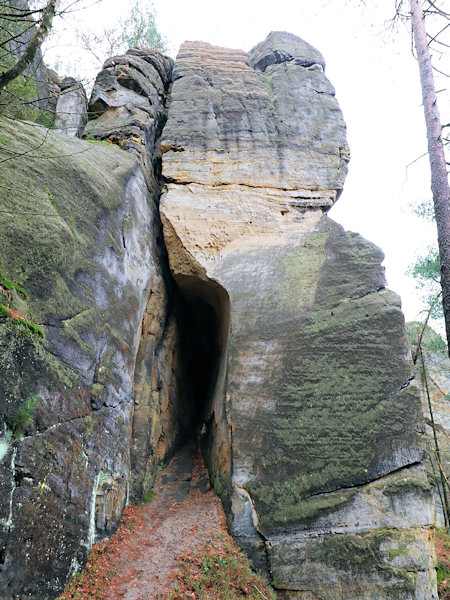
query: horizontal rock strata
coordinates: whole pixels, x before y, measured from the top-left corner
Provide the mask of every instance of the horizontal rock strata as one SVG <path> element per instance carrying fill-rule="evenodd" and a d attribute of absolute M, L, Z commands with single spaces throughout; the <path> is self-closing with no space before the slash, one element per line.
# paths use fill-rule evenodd
<path fill-rule="evenodd" d="M 210 401 L 205 445 L 213 480 L 227 508 L 231 530 L 258 566 L 271 572 L 274 584 L 286 598 L 355 599 L 436 599 L 430 530 L 433 519 L 429 488 L 421 462 L 424 455 L 418 433 L 422 427 L 419 395 L 411 381 L 413 374 L 399 297 L 385 288 L 381 251 L 358 235 L 348 232 L 324 215 L 337 198 L 344 182 L 348 152 L 343 119 L 319 52 L 295 36 L 275 32 L 248 54 L 198 43 L 184 43 L 176 60 L 168 120 L 162 135 L 163 171 L 167 186 L 161 200 L 161 213 L 171 269 L 182 291 L 186 281 L 209 281 L 221 287 L 229 305 L 229 317 L 223 318 L 229 334 L 219 380 Z M 219 461 L 218 448 L 229 448 L 229 462 Z"/>
<path fill-rule="evenodd" d="M 245 52 L 223 49 L 200 43 L 184 43 L 180 50 L 175 67 L 169 117 L 162 136 L 161 149 L 164 154 L 163 173 L 167 182 L 177 184 L 198 183 L 216 188 L 225 185 L 242 186 L 241 195 L 252 187 L 270 199 L 272 189 L 276 198 L 293 205 L 330 207 L 343 186 L 348 158 L 348 148 L 345 137 L 345 125 L 335 97 L 333 88 L 320 69 L 313 68 L 323 60 L 317 52 L 317 62 L 306 68 L 292 60 L 270 65 L 263 72 L 252 68 L 248 63 L 249 57 Z M 257 62 L 258 57 L 254 51 L 252 61 Z"/>
<path fill-rule="evenodd" d="M 436 600 L 431 529 L 434 517 L 420 436 L 423 426 L 399 298 L 385 287 L 382 252 L 357 234 L 346 231 L 326 215 L 342 191 L 349 157 L 345 126 L 321 53 L 295 35 L 275 31 L 248 53 L 188 41 L 182 46 L 175 64 L 154 50 L 135 48 L 106 62 L 94 85 L 82 140 L 3 119 L 1 140 L 0 269 L 0 478 L 0 586 L 5 600 L 26 596 L 47 600 L 58 596 L 71 573 L 83 565 L 92 544 L 115 530 L 125 503 L 139 501 L 152 489 L 156 471 L 190 435 L 198 437 L 215 490 L 222 498 L 231 531 L 259 568 L 268 573 L 281 598 L 333 600 Z M 84 121 L 72 109 L 65 124 L 80 136 Z M 66 97 L 58 103 L 63 116 Z"/>

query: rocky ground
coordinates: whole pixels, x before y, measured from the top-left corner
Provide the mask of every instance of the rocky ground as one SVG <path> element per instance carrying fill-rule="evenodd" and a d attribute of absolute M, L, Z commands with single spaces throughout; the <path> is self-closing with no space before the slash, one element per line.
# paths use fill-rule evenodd
<path fill-rule="evenodd" d="M 93 547 L 86 569 L 75 577 L 59 599 L 135 600 L 166 599 L 176 600 L 210 598 L 231 600 L 244 597 L 249 599 L 276 598 L 265 582 L 251 573 L 247 560 L 240 552 L 226 531 L 225 518 L 220 501 L 211 489 L 205 467 L 197 450 L 192 446 L 187 446 L 174 457 L 169 466 L 158 474 L 153 494 L 142 506 L 127 506 L 119 530 L 112 538 Z"/>

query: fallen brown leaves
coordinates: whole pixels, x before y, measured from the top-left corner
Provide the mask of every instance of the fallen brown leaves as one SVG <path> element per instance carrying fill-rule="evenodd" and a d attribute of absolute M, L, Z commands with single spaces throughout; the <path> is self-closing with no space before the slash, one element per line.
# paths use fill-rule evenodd
<path fill-rule="evenodd" d="M 207 480 L 207 474 L 202 460 L 197 452 L 185 450 L 179 453 L 192 460 L 192 474 L 178 469 L 176 456 L 170 466 L 157 475 L 154 487 L 154 495 L 150 503 L 126 507 L 118 530 L 112 538 L 93 547 L 85 571 L 75 576 L 59 600 L 119 600 L 126 597 L 135 600 L 232 600 L 240 598 L 273 600 L 276 596 L 269 590 L 266 581 L 252 573 L 248 562 L 226 531 L 226 519 L 220 501 L 208 485 L 201 484 Z"/>
<path fill-rule="evenodd" d="M 274 600 L 276 596 L 264 578 L 252 572 L 249 561 L 239 549 L 234 541 L 224 530 L 214 532 L 212 538 L 205 541 L 203 545 L 192 552 L 182 552 L 177 559 L 178 567 L 175 574 L 175 581 L 173 590 L 169 595 L 159 596 L 160 600 L 237 600 L 245 598 L 252 600 L 260 600 L 264 597 L 268 600 Z"/>
<path fill-rule="evenodd" d="M 103 600 L 105 592 L 116 574 L 115 563 L 127 545 L 132 543 L 134 532 L 145 527 L 146 521 L 141 507 L 130 505 L 124 510 L 119 528 L 114 536 L 110 539 L 93 546 L 88 561 L 84 570 L 74 576 L 64 592 L 57 600 Z"/>

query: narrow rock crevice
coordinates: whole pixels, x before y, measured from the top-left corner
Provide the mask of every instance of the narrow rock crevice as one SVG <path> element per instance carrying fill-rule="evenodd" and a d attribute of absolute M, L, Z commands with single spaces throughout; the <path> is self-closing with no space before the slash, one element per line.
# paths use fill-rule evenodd
<path fill-rule="evenodd" d="M 229 434 L 227 426 L 216 422 L 223 418 L 223 394 L 216 392 L 220 385 L 223 393 L 225 373 L 225 350 L 229 325 L 229 302 L 226 292 L 217 284 L 206 279 L 202 273 L 172 279 L 159 211 L 155 210 L 153 214 L 154 254 L 160 270 L 151 282 L 138 336 L 134 384 L 130 462 L 130 502 L 138 502 L 152 488 L 157 470 L 166 464 L 180 447 L 190 439 L 199 438 L 209 469 L 221 480 L 223 470 L 230 471 L 230 466 L 222 467 L 223 458 L 217 448 Z M 143 169 L 152 202 L 157 210 L 163 186 L 161 136 L 167 119 L 172 83 L 172 65 L 154 52 L 131 49 L 125 57 L 108 60 L 97 79 L 91 99 L 90 114 L 98 118 L 90 121 L 85 134 L 117 143 L 122 149 L 138 155 Z M 141 74 L 150 77 L 149 64 L 157 72 L 151 83 L 158 96 L 157 106 L 142 85 Z M 138 118 L 122 110 L 125 105 L 117 101 L 117 94 L 130 101 L 126 105 Z M 127 70 L 127 78 L 119 77 L 116 67 L 119 63 Z M 129 79 L 135 76 L 140 80 L 134 83 Z M 227 441 L 229 463 L 231 452 Z M 136 146 L 137 136 L 143 141 Z M 148 100 L 153 111 L 149 115 Z M 129 89 L 135 94 L 129 97 Z M 142 111 L 147 115 L 143 120 Z"/>
<path fill-rule="evenodd" d="M 183 358 L 183 368 L 188 387 L 187 393 L 192 409 L 192 420 L 190 426 L 191 434 L 204 435 L 206 426 L 214 410 L 214 398 L 220 375 L 224 376 L 226 353 L 226 348 L 229 326 L 229 301 L 227 293 L 220 285 L 210 280 L 206 281 L 193 276 L 185 275 L 177 275 L 174 280 L 180 294 L 181 322 L 181 346 Z"/>

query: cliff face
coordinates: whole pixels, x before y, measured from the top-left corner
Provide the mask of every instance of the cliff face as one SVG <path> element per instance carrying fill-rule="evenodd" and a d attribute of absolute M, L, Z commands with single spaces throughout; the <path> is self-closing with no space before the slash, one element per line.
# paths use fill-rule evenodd
<path fill-rule="evenodd" d="M 220 376 L 207 416 L 207 450 L 213 482 L 224 498 L 233 532 L 259 563 L 271 570 L 275 585 L 292 598 L 393 598 L 432 598 L 432 560 L 421 561 L 430 554 L 428 527 L 433 521 L 418 434 L 421 410 L 417 390 L 410 383 L 412 373 L 399 298 L 385 288 L 381 251 L 356 234 L 346 232 L 325 215 L 343 186 L 348 156 L 344 124 L 332 87 L 323 73 L 323 57 L 315 50 L 294 36 L 275 33 L 248 54 L 197 44 L 183 44 L 176 62 L 168 120 L 162 136 L 163 174 L 168 184 L 161 200 L 161 213 L 171 269 L 182 293 L 185 287 L 191 295 L 200 281 L 219 283 L 231 316 L 219 315 L 228 338 L 218 373 L 226 373 L 225 385 Z"/>
<path fill-rule="evenodd" d="M 447 488 L 445 481 L 450 471 L 450 409 L 448 401 L 450 392 L 450 375 L 447 348 L 441 337 L 429 326 L 423 329 L 423 324 L 418 322 L 409 322 L 406 327 L 411 345 L 413 356 L 417 355 L 415 370 L 415 374 L 421 394 L 422 406 L 425 422 L 426 441 L 428 458 L 426 464 L 428 479 L 433 488 L 433 494 L 436 507 L 436 524 L 443 528 L 447 526 L 443 506 L 450 506 Z M 421 336 L 421 353 L 417 351 L 418 341 Z"/>
<path fill-rule="evenodd" d="M 116 530 L 124 505 L 151 489 L 156 461 L 163 461 L 175 439 L 182 440 L 185 415 L 176 404 L 180 397 L 177 368 L 176 317 L 168 293 L 168 274 L 157 206 L 159 194 L 156 152 L 152 163 L 146 165 L 147 149 L 141 163 L 115 146 L 93 140 L 82 141 L 22 123 L 3 120 L 1 133 L 2 173 L 1 248 L 1 304 L 39 325 L 45 333 L 43 340 L 25 325 L 6 316 L 1 324 L 0 380 L 2 493 L 0 497 L 1 567 L 0 598 L 13 598 L 24 593 L 34 598 L 54 598 L 63 589 L 69 575 L 85 561 L 93 542 Z M 156 56 L 163 69 L 161 76 L 151 63 L 155 56 L 150 52 L 133 62 L 148 72 L 153 68 L 157 102 L 116 83 L 117 91 L 148 107 L 141 132 L 151 152 L 164 118 L 165 90 L 171 67 L 170 60 Z M 27 294 L 9 285 L 18 281 Z M 113 109 L 103 102 L 103 116 Z M 129 143 L 140 147 L 137 134 Z M 126 133 L 120 132 L 123 144 Z"/>
<path fill-rule="evenodd" d="M 430 527 L 434 519 L 420 441 L 421 413 L 398 296 L 385 289 L 381 250 L 325 216 L 342 189 L 349 155 L 342 116 L 318 50 L 287 33 L 273 33 L 248 54 L 195 42 L 182 45 L 175 65 L 154 51 L 136 49 L 107 61 L 94 86 L 89 109 L 92 119 L 84 130 L 90 143 L 5 122 L 0 140 L 8 199 L 0 213 L 2 303 L 43 327 L 42 341 L 26 325 L 6 319 L 0 323 L 3 433 L 0 448 L 3 494 L 0 500 L 2 582 L 8 599 L 27 592 L 37 598 L 54 598 L 78 563 L 82 564 L 93 541 L 114 530 L 126 501 L 137 501 L 152 487 L 156 470 L 189 435 L 198 435 L 216 492 L 221 496 L 233 534 L 286 598 L 357 599 L 436 599 Z M 28 296 L 15 288 L 9 300 L 7 281 L 21 284 Z M 118 144 L 128 154 L 100 141 Z"/>

